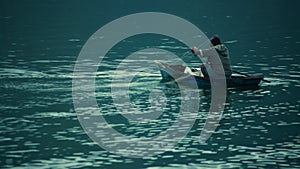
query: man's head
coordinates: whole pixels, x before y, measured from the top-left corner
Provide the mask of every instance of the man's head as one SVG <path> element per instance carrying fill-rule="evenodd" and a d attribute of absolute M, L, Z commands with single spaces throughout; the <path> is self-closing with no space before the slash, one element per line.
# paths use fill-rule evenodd
<path fill-rule="evenodd" d="M 211 39 L 211 44 L 214 46 L 221 44 L 222 44 L 221 40 L 220 39 L 217 35 L 214 35 Z"/>

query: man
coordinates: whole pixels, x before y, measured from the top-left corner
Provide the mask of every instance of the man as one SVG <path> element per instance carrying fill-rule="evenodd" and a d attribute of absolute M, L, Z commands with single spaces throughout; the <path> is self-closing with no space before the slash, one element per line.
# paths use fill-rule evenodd
<path fill-rule="evenodd" d="M 208 62 L 209 63 L 203 64 L 201 65 L 201 69 L 202 73 L 204 76 L 204 78 L 209 79 L 208 73 L 207 69 L 212 69 L 212 73 L 213 72 L 217 75 L 221 74 L 222 70 L 221 70 L 223 65 L 223 67 L 224 70 L 226 78 L 231 78 L 232 72 L 232 70 L 230 64 L 229 52 L 227 47 L 223 44 L 222 43 L 219 37 L 215 35 L 211 39 L 211 48 L 204 50 L 199 49 L 195 47 L 192 48 L 192 52 L 198 56 L 207 58 Z M 217 53 L 221 61 L 222 65 L 217 64 L 218 63 L 219 63 L 216 57 L 212 57 L 217 55 L 215 54 Z"/>

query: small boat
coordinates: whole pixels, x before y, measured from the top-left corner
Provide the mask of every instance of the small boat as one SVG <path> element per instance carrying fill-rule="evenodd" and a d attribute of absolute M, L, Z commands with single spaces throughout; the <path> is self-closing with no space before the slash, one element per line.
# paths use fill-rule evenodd
<path fill-rule="evenodd" d="M 195 79 L 198 86 L 199 87 L 210 87 L 211 85 L 210 80 L 203 77 L 203 76 L 200 69 L 191 68 L 181 65 L 172 65 L 165 63 L 157 61 L 154 62 L 159 66 L 159 67 L 162 78 L 162 81 L 166 82 L 170 81 L 174 81 L 174 78 L 177 82 L 179 80 L 183 82 L 188 85 L 190 83 L 194 83 L 190 81 Z M 231 78 L 226 78 L 227 87 L 246 87 L 257 86 L 259 85 L 261 81 L 266 81 L 263 76 L 240 76 L 232 75 Z M 188 77 L 195 77 L 193 78 L 186 78 Z"/>

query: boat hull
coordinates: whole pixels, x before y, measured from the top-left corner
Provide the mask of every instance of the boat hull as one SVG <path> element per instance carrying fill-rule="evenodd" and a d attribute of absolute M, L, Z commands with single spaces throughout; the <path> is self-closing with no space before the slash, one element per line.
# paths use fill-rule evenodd
<path fill-rule="evenodd" d="M 161 75 L 164 82 L 177 80 L 175 81 L 180 81 L 187 85 L 193 83 L 191 80 L 195 80 L 199 88 L 200 87 L 210 87 L 211 83 L 209 79 L 205 79 L 205 78 L 201 76 L 191 75 L 184 73 L 184 71 L 187 67 L 180 65 L 169 65 L 165 63 L 161 63 L 157 64 L 159 65 Z M 258 86 L 261 82 L 263 80 L 263 76 L 252 76 L 248 77 L 240 76 L 231 76 L 231 78 L 227 79 L 226 80 L 226 86 L 229 87 L 241 87 Z M 193 76 L 195 78 L 185 78 L 189 76 Z"/>

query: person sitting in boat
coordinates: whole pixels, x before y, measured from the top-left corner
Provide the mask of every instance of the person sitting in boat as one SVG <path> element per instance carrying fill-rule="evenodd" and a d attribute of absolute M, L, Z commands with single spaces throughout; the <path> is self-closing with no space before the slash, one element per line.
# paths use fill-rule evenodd
<path fill-rule="evenodd" d="M 209 77 L 208 72 L 213 72 L 217 74 L 221 74 L 222 70 L 221 71 L 223 65 L 223 67 L 226 79 L 227 78 L 231 78 L 232 72 L 230 61 L 228 48 L 221 42 L 220 38 L 216 35 L 211 38 L 211 48 L 203 50 L 196 48 L 198 47 L 193 47 L 192 50 L 193 53 L 200 57 L 204 57 L 207 58 L 208 62 L 201 65 L 201 71 L 204 76 L 204 78 L 208 79 Z M 217 51 L 217 53 L 222 63 L 222 66 L 214 63 L 218 63 L 218 61 L 213 57 Z M 206 69 L 210 69 L 214 71 L 209 71 Z"/>

